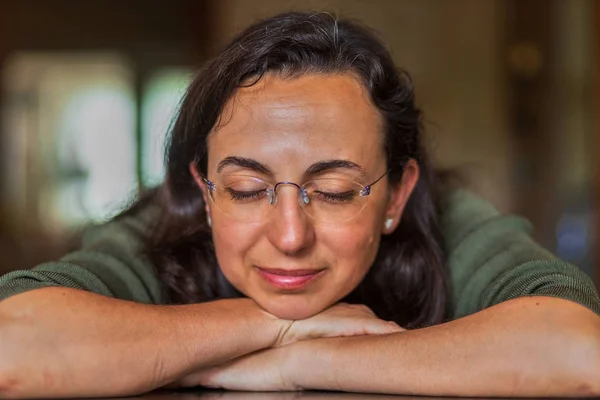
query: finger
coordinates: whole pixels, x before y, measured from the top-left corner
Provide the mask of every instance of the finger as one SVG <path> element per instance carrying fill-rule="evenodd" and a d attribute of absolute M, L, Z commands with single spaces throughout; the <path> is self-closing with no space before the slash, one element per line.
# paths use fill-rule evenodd
<path fill-rule="evenodd" d="M 209 388 L 221 388 L 217 383 L 218 367 L 214 367 L 212 368 L 208 368 L 197 371 L 184 377 L 178 381 L 179 387 L 190 387 L 201 386 Z"/>
<path fill-rule="evenodd" d="M 372 316 L 376 316 L 372 309 L 367 306 L 363 304 L 344 304 L 344 307 L 351 311 L 361 313 L 359 314 L 364 314 Z"/>
<path fill-rule="evenodd" d="M 375 323 L 369 324 L 366 328 L 367 334 L 387 334 L 401 332 L 405 330 L 392 321 L 386 321 L 380 320 Z"/>

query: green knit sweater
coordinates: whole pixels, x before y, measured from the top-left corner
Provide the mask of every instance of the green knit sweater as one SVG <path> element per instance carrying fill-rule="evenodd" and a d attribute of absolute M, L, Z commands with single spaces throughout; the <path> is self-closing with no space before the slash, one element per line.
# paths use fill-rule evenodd
<path fill-rule="evenodd" d="M 589 277 L 575 266 L 560 260 L 534 242 L 530 236 L 531 227 L 527 221 L 518 217 L 502 215 L 486 201 L 465 191 L 454 191 L 449 195 L 442 217 L 442 227 L 446 242 L 447 262 L 450 273 L 455 319 L 513 298 L 536 295 L 558 297 L 576 302 L 600 314 L 600 299 Z M 150 262 L 139 251 L 151 230 L 150 225 L 153 219 L 152 210 L 142 210 L 139 214 L 125 217 L 89 230 L 84 236 L 81 250 L 67 255 L 59 260 L 39 265 L 31 270 L 17 270 L 0 277 L 0 300 L 15 294 L 43 287 L 62 286 L 85 290 L 112 297 L 146 303 L 163 304 L 165 299 L 161 285 Z"/>

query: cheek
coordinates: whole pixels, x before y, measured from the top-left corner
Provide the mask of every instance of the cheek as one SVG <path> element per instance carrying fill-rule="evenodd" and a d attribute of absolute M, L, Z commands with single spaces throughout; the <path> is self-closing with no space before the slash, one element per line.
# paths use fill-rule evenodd
<path fill-rule="evenodd" d="M 327 242 L 327 246 L 332 253 L 336 261 L 336 273 L 340 279 L 346 280 L 346 285 L 350 284 L 356 286 L 368 271 L 375 260 L 380 244 L 382 226 L 381 221 L 385 212 L 384 201 L 373 203 L 377 205 L 364 210 L 364 213 L 357 218 L 341 225 L 329 227 L 322 236 Z"/>
<path fill-rule="evenodd" d="M 241 224 L 238 222 L 217 216 L 213 214 L 213 223 L 212 230 L 216 256 L 220 267 L 226 277 L 234 286 L 243 291 L 243 283 L 248 272 L 244 268 L 244 258 L 247 253 L 255 243 L 256 238 L 260 237 L 261 226 L 257 224 Z"/>
<path fill-rule="evenodd" d="M 380 234 L 373 229 L 365 229 L 370 226 L 360 223 L 354 223 L 330 228 L 323 230 L 321 236 L 326 243 L 326 247 L 331 251 L 335 258 L 339 273 L 361 276 L 369 269 L 375 258 L 378 249 Z"/>

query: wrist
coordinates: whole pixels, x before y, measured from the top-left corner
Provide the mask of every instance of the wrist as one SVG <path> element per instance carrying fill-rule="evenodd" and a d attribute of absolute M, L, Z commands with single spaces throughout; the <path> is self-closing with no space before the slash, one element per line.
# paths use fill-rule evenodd
<path fill-rule="evenodd" d="M 335 358 L 335 354 L 341 338 L 319 338 L 300 341 L 281 348 L 286 351 L 282 358 L 284 375 L 297 390 L 317 390 L 321 389 L 330 390 L 341 390 L 332 378 L 332 373 L 335 366 L 331 363 Z"/>
<path fill-rule="evenodd" d="M 312 388 L 306 383 L 311 380 L 307 376 L 310 365 L 310 360 L 307 359 L 311 356 L 306 352 L 314 351 L 311 347 L 311 342 L 314 340 L 305 340 L 280 347 L 276 350 L 281 354 L 280 360 L 281 374 L 285 379 L 288 386 L 294 390 L 308 390 Z"/>
<path fill-rule="evenodd" d="M 238 316 L 244 327 L 249 339 L 261 349 L 273 347 L 276 343 L 281 334 L 285 329 L 289 325 L 290 321 L 283 320 L 269 313 L 257 304 L 254 300 L 247 298 L 235 299 L 236 304 L 235 306 L 239 312 Z"/>

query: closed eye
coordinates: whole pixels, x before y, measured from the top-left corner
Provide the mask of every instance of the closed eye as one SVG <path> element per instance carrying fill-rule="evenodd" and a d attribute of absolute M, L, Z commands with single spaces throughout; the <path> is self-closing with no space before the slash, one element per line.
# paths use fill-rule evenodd
<path fill-rule="evenodd" d="M 250 191 L 241 191 L 235 190 L 231 188 L 226 188 L 226 191 L 229 193 L 231 200 L 243 202 L 241 201 L 248 201 L 259 200 L 266 197 L 267 193 L 267 189 L 262 189 Z"/>
<path fill-rule="evenodd" d="M 313 192 L 317 199 L 323 201 L 334 203 L 345 203 L 353 201 L 355 197 L 355 191 L 351 190 L 343 192 L 329 192 L 317 190 L 318 191 Z"/>

